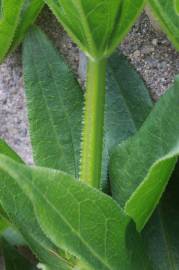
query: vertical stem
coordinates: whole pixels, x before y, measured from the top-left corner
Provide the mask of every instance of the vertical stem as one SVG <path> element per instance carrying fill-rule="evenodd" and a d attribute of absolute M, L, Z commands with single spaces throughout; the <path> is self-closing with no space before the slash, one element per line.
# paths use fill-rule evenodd
<path fill-rule="evenodd" d="M 104 118 L 105 92 L 106 78 L 106 59 L 102 60 L 96 61 L 89 60 L 88 66 L 87 79 L 87 87 L 85 99 L 84 122 L 82 142 L 82 150 L 81 165 L 80 176 L 81 180 L 89 185 L 99 189 L 100 184 L 101 174 L 102 155 L 103 147 L 103 140 Z"/>

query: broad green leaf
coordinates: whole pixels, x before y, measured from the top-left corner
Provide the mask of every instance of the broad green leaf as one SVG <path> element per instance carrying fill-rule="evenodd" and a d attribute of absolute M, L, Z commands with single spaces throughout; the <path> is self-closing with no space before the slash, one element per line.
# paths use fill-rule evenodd
<path fill-rule="evenodd" d="M 74 181 L 73 177 L 62 172 L 38 167 L 29 167 L 21 165 L 17 163 L 5 156 L 0 155 L 0 168 L 11 176 L 14 180 L 31 199 L 34 205 L 39 223 L 49 238 L 58 246 L 69 252 L 78 258 L 91 269 L 112 270 L 127 269 L 151 269 L 148 261 L 143 251 L 139 236 L 136 232 L 135 226 L 131 222 L 130 218 L 125 215 L 121 209 L 111 198 L 96 190 L 78 181 Z"/>
<path fill-rule="evenodd" d="M 145 0 L 124 0 L 115 0 L 111 1 L 105 0 L 67 0 L 46 0 L 45 2 L 47 3 L 57 18 L 64 27 L 68 33 L 71 37 L 84 52 L 88 55 L 93 58 L 101 58 L 107 56 L 112 53 L 112 52 L 127 33 L 142 9 Z"/>
<path fill-rule="evenodd" d="M 7 53 L 10 47 L 16 30 L 19 20 L 19 18 L 21 10 L 24 0 L 1 0 L 0 3 L 0 62 L 1 62 Z"/>
<path fill-rule="evenodd" d="M 178 123 L 179 107 L 179 78 L 177 77 L 174 85 L 159 101 L 138 133 L 127 141 L 118 146 L 113 155 L 111 161 L 110 176 L 111 174 L 111 184 L 113 196 L 124 208 L 126 213 L 133 218 L 137 225 L 138 230 L 142 229 L 158 203 L 161 196 L 167 184 L 176 162 L 176 157 L 179 153 L 179 127 Z"/>
<path fill-rule="evenodd" d="M 35 216 L 33 207 L 31 202 L 28 197 L 24 194 L 20 188 L 13 180 L 8 174 L 0 170 L 0 203 L 7 214 L 10 221 L 20 232 L 23 236 L 29 246 L 37 256 L 39 260 L 48 265 L 53 269 L 70 270 L 71 268 L 70 264 L 63 258 L 63 254 L 59 251 L 45 235 L 39 226 Z M 0 148 L 0 153 L 3 154 L 11 153 L 10 157 L 19 162 L 18 156 L 4 143 L 3 148 Z"/>
<path fill-rule="evenodd" d="M 158 19 L 161 25 L 161 26 L 168 36 L 169 38 L 176 48 L 177 49 L 179 50 L 179 17 L 176 12 L 177 11 L 178 3 L 176 6 L 173 1 L 174 0 L 148 0 L 148 1 L 150 5 L 151 9 Z M 177 4 L 178 2 L 178 0 L 177 0 Z"/>
<path fill-rule="evenodd" d="M 24 70 L 24 76 L 30 126 L 30 133 L 35 163 L 39 165 L 63 170 L 78 177 L 78 171 L 80 156 L 80 148 L 81 126 L 82 118 L 83 96 L 80 87 L 70 70 L 58 53 L 53 47 L 51 43 L 41 31 L 37 28 L 30 30 L 24 44 L 23 62 Z"/>
<path fill-rule="evenodd" d="M 104 129 L 105 133 L 105 147 L 103 155 L 103 170 L 102 174 L 105 182 L 108 167 L 109 159 L 112 151 L 114 147 L 132 135 L 136 133 L 141 126 L 151 110 L 152 106 L 152 102 L 147 89 L 143 81 L 133 67 L 129 63 L 125 56 L 116 52 L 114 55 L 109 58 L 108 63 L 107 88 L 106 96 L 105 119 L 105 125 Z"/>
<path fill-rule="evenodd" d="M 148 250 L 148 253 L 152 263 L 154 270 L 173 270 L 179 268 L 179 234 L 178 230 L 179 226 L 179 195 L 178 197 L 179 189 L 179 163 L 177 166 L 167 189 L 161 201 L 159 206 L 146 226 L 143 232 L 143 237 L 146 242 L 146 246 Z"/>
<path fill-rule="evenodd" d="M 140 128 L 144 121 L 147 117 L 151 110 L 153 105 L 147 89 L 143 81 L 139 75 L 135 70 L 129 63 L 126 57 L 118 53 L 116 53 L 108 59 L 107 92 L 105 114 L 106 135 L 108 138 L 111 150 L 116 144 L 116 142 L 120 142 L 136 132 Z"/>
<path fill-rule="evenodd" d="M 4 270 L 37 270 L 37 268 L 29 261 L 19 253 L 17 249 L 9 244 L 6 240 L 2 238 L 0 241 L 2 253 L 3 253 L 5 268 Z"/>
<path fill-rule="evenodd" d="M 20 16 L 18 26 L 16 30 L 10 50 L 12 50 L 16 48 L 21 42 L 30 26 L 34 23 L 38 16 L 44 5 L 44 1 L 42 0 L 25 0 L 24 3 Z"/>

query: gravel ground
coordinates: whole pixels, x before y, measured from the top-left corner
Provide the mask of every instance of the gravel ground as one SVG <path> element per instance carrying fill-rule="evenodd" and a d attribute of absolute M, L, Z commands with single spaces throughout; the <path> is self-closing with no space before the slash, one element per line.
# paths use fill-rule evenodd
<path fill-rule="evenodd" d="M 153 29 L 147 16 L 143 14 L 133 28 L 121 46 L 120 49 L 129 59 L 134 65 L 145 81 L 151 92 L 153 99 L 156 100 L 161 96 L 173 81 L 175 74 L 179 73 L 179 55 L 172 46 L 165 36 L 165 35 Z M 27 117 L 24 94 L 21 61 L 20 49 L 6 59 L 6 60 L 0 67 L 0 137 L 4 138 L 28 163 L 32 163 L 32 155 L 28 131 Z M 80 79 L 80 76 L 84 77 L 85 57 L 79 57 L 79 51 L 59 25 L 49 11 L 45 10 L 43 16 L 39 19 L 39 23 L 45 31 L 55 43 L 55 45 L 64 56 Z M 81 62 L 79 64 L 79 58 Z"/>
<path fill-rule="evenodd" d="M 176 74 L 179 74 L 179 55 L 168 40 L 164 34 L 155 30 L 152 26 L 147 16 L 143 14 L 121 46 L 122 52 L 129 58 L 131 62 L 136 68 L 143 78 L 150 90 L 154 100 L 158 99 L 172 83 Z"/>

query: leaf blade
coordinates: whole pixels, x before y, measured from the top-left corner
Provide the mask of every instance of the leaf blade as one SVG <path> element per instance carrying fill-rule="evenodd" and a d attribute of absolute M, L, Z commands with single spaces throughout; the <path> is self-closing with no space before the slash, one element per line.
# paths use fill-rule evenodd
<path fill-rule="evenodd" d="M 54 269 L 58 269 L 59 267 L 63 270 L 70 270 L 72 266 L 69 266 L 67 261 L 62 257 L 58 254 L 58 250 L 46 236 L 42 231 L 39 225 L 35 216 L 33 207 L 31 202 L 27 196 L 22 192 L 18 185 L 15 184 L 10 176 L 6 173 L 0 170 L 0 181 L 1 185 L 0 192 L 0 202 L 10 221 L 18 229 L 25 239 L 30 247 L 37 256 L 41 260 Z M 17 162 L 22 163 L 21 159 L 18 156 L 6 143 L 0 140 L 0 145 L 4 145 L 0 149 L 0 154 L 7 154 Z M 11 198 L 11 200 L 8 199 Z"/>
<path fill-rule="evenodd" d="M 114 154 L 111 163 L 111 180 L 114 198 L 125 207 L 126 212 L 133 217 L 139 230 L 143 228 L 146 220 L 145 214 L 148 210 L 147 219 L 158 202 L 168 181 L 176 161 L 176 157 L 178 154 L 178 130 L 177 125 L 178 99 L 179 91 L 178 93 L 179 81 L 177 77 L 173 88 L 165 94 L 157 104 L 138 134 L 126 142 L 120 145 Z M 164 175 L 161 175 L 161 166 L 165 169 L 165 165 L 169 166 Z M 138 208 L 134 209 L 135 203 L 138 204 Z M 153 187 L 152 184 L 156 179 L 157 182 Z M 121 168 L 119 168 L 119 161 L 120 159 Z M 145 192 L 146 197 L 142 196 Z M 143 200 L 147 198 L 147 202 Z"/>
<path fill-rule="evenodd" d="M 7 171 L 21 186 L 24 191 L 29 194 L 37 212 L 37 216 L 42 227 L 55 244 L 75 255 L 93 269 L 119 269 L 120 267 L 126 269 L 138 269 L 139 265 L 144 265 L 144 269 L 151 269 L 148 261 L 144 255 L 138 235 L 135 233 L 134 226 L 131 227 L 130 220 L 115 203 L 114 201 L 102 193 L 83 184 L 77 181 L 74 181 L 73 177 L 58 171 L 41 168 L 30 168 L 19 165 L 6 157 L 1 155 L 0 160 L 1 169 Z M 126 233 L 129 232 L 128 238 L 130 244 L 135 242 L 137 246 L 134 252 L 126 241 Z"/>
<path fill-rule="evenodd" d="M 106 100 L 105 108 L 104 141 L 103 166 L 102 176 L 102 180 L 104 190 L 108 189 L 107 188 L 106 178 L 108 173 L 108 165 L 110 157 L 114 148 L 123 141 L 136 133 L 143 123 L 147 117 L 151 110 L 153 105 L 148 91 L 143 81 L 133 67 L 129 63 L 126 57 L 119 53 L 116 53 L 110 57 L 108 61 L 107 79 Z"/>
<path fill-rule="evenodd" d="M 23 60 L 27 105 L 28 105 L 31 140 L 32 144 L 35 163 L 39 165 L 63 170 L 78 177 L 78 171 L 80 156 L 80 146 L 81 124 L 83 100 L 82 92 L 72 73 L 57 52 L 52 46 L 50 42 L 42 32 L 35 27 L 29 34 L 24 44 L 24 53 Z"/>

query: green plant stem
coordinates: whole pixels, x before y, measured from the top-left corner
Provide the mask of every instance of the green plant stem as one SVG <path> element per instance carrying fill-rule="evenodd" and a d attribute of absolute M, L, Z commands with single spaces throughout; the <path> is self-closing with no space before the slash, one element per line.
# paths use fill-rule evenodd
<path fill-rule="evenodd" d="M 101 174 L 102 155 L 103 147 L 103 141 L 104 119 L 105 91 L 106 79 L 106 59 L 95 61 L 89 60 L 88 66 L 87 77 L 87 88 L 85 98 L 84 122 L 82 142 L 81 170 L 80 171 L 80 179 L 89 185 L 99 189 L 100 184 Z"/>

